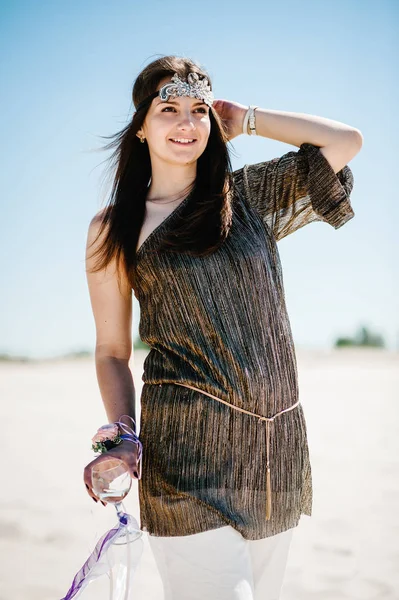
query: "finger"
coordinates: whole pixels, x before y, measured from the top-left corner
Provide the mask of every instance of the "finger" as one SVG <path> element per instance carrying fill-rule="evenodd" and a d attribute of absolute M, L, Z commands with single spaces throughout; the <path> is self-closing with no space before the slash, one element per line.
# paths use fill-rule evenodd
<path fill-rule="evenodd" d="M 84 472 L 84 478 L 83 476 L 84 483 L 88 492 L 90 496 L 96 498 L 97 500 L 99 499 L 94 493 L 92 489 L 92 483 L 91 464 L 93 463 L 91 463 L 85 467 Z M 96 464 L 98 464 L 98 460 Z"/>
<path fill-rule="evenodd" d="M 97 502 L 98 500 L 92 492 L 87 484 L 85 484 L 85 486 L 89 495 L 93 500 L 93 501 Z"/>
<path fill-rule="evenodd" d="M 85 468 L 83 480 L 86 488 L 89 494 L 92 495 L 92 484 L 91 477 L 87 472 Z"/>
<path fill-rule="evenodd" d="M 140 479 L 141 475 L 141 458 L 140 461 L 135 460 L 132 465 L 131 471 L 132 475 L 135 479 Z"/>
<path fill-rule="evenodd" d="M 130 476 L 136 479 L 140 478 L 139 477 L 139 467 L 138 462 L 136 457 L 132 459 L 131 459 L 127 465 L 129 470 Z"/>
<path fill-rule="evenodd" d="M 89 481 L 90 483 L 88 483 L 87 478 L 86 471 L 85 469 L 84 479 L 84 483 L 88 494 L 96 503 L 99 499 L 95 494 L 92 489 L 91 484 L 91 479 L 89 476 Z"/>
<path fill-rule="evenodd" d="M 97 503 L 99 499 L 98 499 L 86 484 L 86 486 L 89 496 Z M 105 501 L 100 500 L 100 501 L 104 507 L 107 503 L 103 502 Z"/>

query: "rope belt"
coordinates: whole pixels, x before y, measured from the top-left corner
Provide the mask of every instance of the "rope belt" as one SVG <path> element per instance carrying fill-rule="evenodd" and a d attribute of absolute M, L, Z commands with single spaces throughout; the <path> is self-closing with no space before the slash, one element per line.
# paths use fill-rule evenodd
<path fill-rule="evenodd" d="M 266 492 L 267 490 L 266 499 L 266 520 L 269 520 L 271 516 L 271 473 L 269 456 L 270 450 L 270 425 L 274 420 L 277 417 L 284 413 L 294 409 L 300 404 L 299 400 L 294 404 L 292 406 L 277 413 L 273 416 L 268 418 L 235 406 L 209 393 L 190 385 L 176 382 L 172 382 L 178 385 L 190 388 L 208 396 L 233 408 L 239 411 L 258 418 L 259 421 L 265 422 L 266 426 Z"/>

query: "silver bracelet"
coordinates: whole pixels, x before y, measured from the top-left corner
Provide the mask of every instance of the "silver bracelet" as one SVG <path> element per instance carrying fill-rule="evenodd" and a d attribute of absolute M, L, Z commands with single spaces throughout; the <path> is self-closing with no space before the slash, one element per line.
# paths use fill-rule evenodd
<path fill-rule="evenodd" d="M 248 134 L 248 121 L 249 123 L 249 127 L 250 131 L 249 135 L 257 135 L 256 130 L 256 124 L 255 109 L 259 107 L 258 106 L 252 105 L 250 105 L 245 115 L 243 123 L 243 132 L 244 134 Z"/>
<path fill-rule="evenodd" d="M 257 135 L 256 130 L 256 124 L 255 109 L 259 107 L 251 104 L 250 108 L 249 119 L 249 123 L 250 135 Z"/>

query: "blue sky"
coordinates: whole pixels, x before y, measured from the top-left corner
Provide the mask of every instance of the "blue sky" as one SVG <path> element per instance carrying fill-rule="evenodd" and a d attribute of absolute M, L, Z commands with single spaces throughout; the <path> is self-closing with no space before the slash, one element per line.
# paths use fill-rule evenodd
<path fill-rule="evenodd" d="M 390 348 L 399 348 L 398 231 L 399 201 L 396 187 L 398 120 L 393 108 L 398 106 L 398 80 L 393 58 L 398 55 L 398 5 L 395 1 L 273 2 L 262 1 L 218 3 L 208 1 L 97 2 L 15 1 L 0 4 L 1 133 L 1 239 L 0 351 L 42 357 L 83 349 L 94 350 L 95 330 L 84 270 L 84 251 L 89 220 L 103 204 L 109 189 L 104 182 L 104 160 L 109 154 L 99 150 L 105 141 L 100 136 L 120 131 L 132 114 L 131 91 L 135 77 L 151 61 L 164 54 L 188 55 L 201 63 L 211 75 L 215 97 L 268 108 L 318 115 L 341 121 L 362 130 L 364 140 L 363 149 L 350 163 L 356 181 L 351 199 L 356 216 L 338 231 L 325 223 L 312 223 L 279 242 L 287 304 L 296 345 L 329 348 L 337 335 L 352 335 L 363 324 L 384 335 Z M 232 168 L 280 156 L 296 147 L 262 137 L 239 136 L 233 142 Z M 134 329 L 136 333 L 140 309 L 134 298 Z"/>

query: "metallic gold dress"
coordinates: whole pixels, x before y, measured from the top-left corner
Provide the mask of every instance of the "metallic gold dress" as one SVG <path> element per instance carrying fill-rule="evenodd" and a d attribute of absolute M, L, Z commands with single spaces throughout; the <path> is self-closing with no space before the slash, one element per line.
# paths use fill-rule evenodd
<path fill-rule="evenodd" d="M 301 514 L 312 515 L 312 481 L 305 416 L 301 403 L 274 419 L 267 445 L 264 422 L 202 393 L 210 394 L 238 408 L 270 418 L 299 401 L 295 348 L 285 301 L 281 265 L 276 242 L 312 221 L 325 221 L 337 229 L 354 216 L 349 197 L 353 187 L 353 173 L 347 165 L 336 174 L 317 146 L 305 142 L 299 149 L 272 160 L 244 166 L 234 172 L 233 220 L 230 232 L 224 243 L 211 255 L 198 257 L 168 252 L 156 252 L 157 242 L 190 200 L 190 194 L 148 237 L 138 250 L 137 281 L 134 293 L 140 304 L 139 337 L 151 347 L 144 364 L 139 435 L 143 445 L 142 478 L 138 481 L 141 528 L 156 536 L 182 536 L 230 525 L 247 539 L 255 540 L 271 536 L 298 525 Z M 272 513 L 266 518 L 267 506 Z"/>

